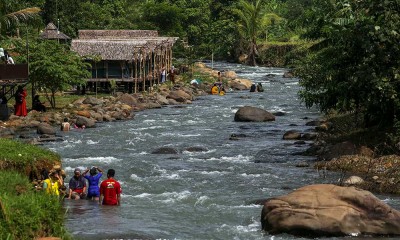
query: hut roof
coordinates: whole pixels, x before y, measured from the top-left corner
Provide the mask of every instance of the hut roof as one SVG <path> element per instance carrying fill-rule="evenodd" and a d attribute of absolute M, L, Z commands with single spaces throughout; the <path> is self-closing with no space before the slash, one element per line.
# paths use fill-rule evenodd
<path fill-rule="evenodd" d="M 152 37 L 158 37 L 158 32 L 155 30 L 80 30 L 79 29 L 78 34 L 79 39 L 131 39 L 141 37 L 149 38 Z"/>
<path fill-rule="evenodd" d="M 76 52 L 81 56 L 92 56 L 96 55 L 101 57 L 104 60 L 132 60 L 148 54 L 153 51 L 157 51 L 163 48 L 172 47 L 178 38 L 174 37 L 158 37 L 158 32 L 150 30 L 79 30 L 79 39 L 72 40 L 71 46 L 71 50 Z"/>
<path fill-rule="evenodd" d="M 67 36 L 67 35 L 59 31 L 57 27 L 52 23 L 50 22 L 46 27 L 44 31 L 38 36 L 43 39 L 58 39 L 67 40 L 71 38 Z"/>

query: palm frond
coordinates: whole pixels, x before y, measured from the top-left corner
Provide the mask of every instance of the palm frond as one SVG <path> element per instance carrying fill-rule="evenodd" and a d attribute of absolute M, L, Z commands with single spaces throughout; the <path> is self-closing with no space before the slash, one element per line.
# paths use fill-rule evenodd
<path fill-rule="evenodd" d="M 9 27 L 13 24 L 17 25 L 21 22 L 25 22 L 38 16 L 40 11 L 41 11 L 40 8 L 34 7 L 30 8 L 27 8 L 11 13 L 4 15 L 2 21 L 7 25 L 5 26 Z"/>

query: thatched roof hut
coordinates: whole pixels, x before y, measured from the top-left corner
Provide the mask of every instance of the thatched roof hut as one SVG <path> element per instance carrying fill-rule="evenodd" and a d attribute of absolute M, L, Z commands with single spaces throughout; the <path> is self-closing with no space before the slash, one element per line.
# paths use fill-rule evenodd
<path fill-rule="evenodd" d="M 43 39 L 60 40 L 66 40 L 64 41 L 71 39 L 67 35 L 59 31 L 57 27 L 54 24 L 50 22 L 42 33 L 40 33 L 39 37 Z"/>
<path fill-rule="evenodd" d="M 79 30 L 79 39 L 73 39 L 71 45 L 71 50 L 76 52 L 81 56 L 99 56 L 103 60 L 131 60 L 135 59 L 140 55 L 146 55 L 153 51 L 165 50 L 171 48 L 178 38 L 176 37 L 159 37 L 157 31 L 149 30 Z"/>

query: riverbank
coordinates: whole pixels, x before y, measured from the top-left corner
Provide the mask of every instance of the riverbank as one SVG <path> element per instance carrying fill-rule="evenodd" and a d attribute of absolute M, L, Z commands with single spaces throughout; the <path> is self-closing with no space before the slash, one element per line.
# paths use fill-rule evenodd
<path fill-rule="evenodd" d="M 64 220 L 64 213 L 62 204 L 56 196 L 50 195 L 36 189 L 30 178 L 40 178 L 40 169 L 50 169 L 61 163 L 60 156 L 53 152 L 31 145 L 8 139 L 4 139 L 0 138 L 0 214 L 0 230 L 2 239 L 33 239 L 51 236 L 66 239 L 71 239 L 63 226 Z"/>
<path fill-rule="evenodd" d="M 327 116 L 327 119 L 321 123 L 317 129 L 319 133 L 314 145 L 309 149 L 308 153 L 317 155 L 319 161 L 315 164 L 315 168 L 322 171 L 326 170 L 335 171 L 341 173 L 341 177 L 338 181 L 338 185 L 354 185 L 358 187 L 375 193 L 396 194 L 400 194 L 400 157 L 396 153 L 397 151 L 390 137 L 393 131 L 376 127 L 365 128 L 361 117 L 353 114 L 338 114 Z"/>

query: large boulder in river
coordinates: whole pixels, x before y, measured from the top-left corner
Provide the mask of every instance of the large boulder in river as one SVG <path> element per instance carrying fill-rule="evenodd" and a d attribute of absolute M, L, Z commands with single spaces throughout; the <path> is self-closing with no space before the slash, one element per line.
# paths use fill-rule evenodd
<path fill-rule="evenodd" d="M 258 122 L 275 121 L 275 116 L 271 113 L 265 110 L 258 108 L 249 106 L 245 106 L 239 108 L 235 115 L 234 120 L 238 122 Z"/>
<path fill-rule="evenodd" d="M 283 233 L 288 233 L 296 235 L 306 235 L 311 237 L 324 236 L 359 235 L 400 235 L 400 212 L 392 208 L 376 197 L 370 192 L 353 187 L 344 187 L 328 184 L 317 184 L 303 187 L 287 195 L 282 196 L 270 199 L 264 204 L 261 217 L 262 229 L 272 234 Z"/>
<path fill-rule="evenodd" d="M 50 125 L 46 123 L 40 123 L 37 128 L 37 133 L 40 134 L 55 135 L 56 133 L 55 129 Z"/>
<path fill-rule="evenodd" d="M 174 99 L 176 101 L 181 103 L 186 101 L 187 100 L 192 100 L 192 96 L 187 93 L 184 91 L 180 89 L 172 91 L 171 91 L 167 97 L 165 98 L 170 99 Z"/>
<path fill-rule="evenodd" d="M 78 127 L 82 127 L 85 126 L 87 128 L 91 128 L 95 127 L 95 125 L 96 121 L 93 119 L 88 118 L 81 116 L 77 116 L 76 121 L 75 125 L 76 124 Z"/>

